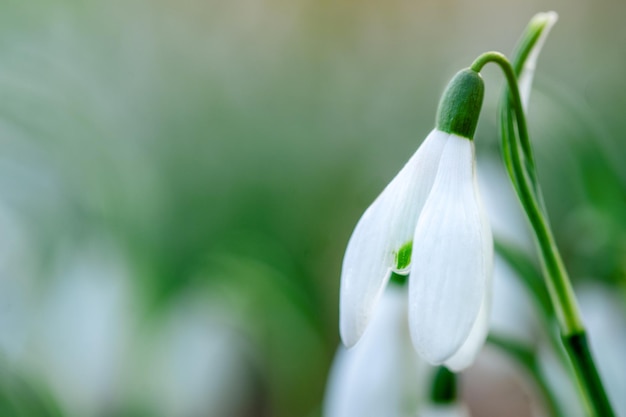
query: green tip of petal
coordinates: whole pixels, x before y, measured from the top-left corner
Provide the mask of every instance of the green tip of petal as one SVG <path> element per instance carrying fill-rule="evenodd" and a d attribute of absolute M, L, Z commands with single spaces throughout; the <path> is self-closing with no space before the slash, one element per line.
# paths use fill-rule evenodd
<path fill-rule="evenodd" d="M 409 241 L 402 246 L 396 254 L 396 270 L 402 271 L 409 267 L 411 261 L 411 257 L 413 242 Z"/>
<path fill-rule="evenodd" d="M 444 92 L 438 108 L 436 125 L 439 130 L 470 139 L 474 136 L 484 96 L 484 83 L 481 76 L 476 72 L 470 69 L 464 69 L 457 73 L 450 82 Z"/>

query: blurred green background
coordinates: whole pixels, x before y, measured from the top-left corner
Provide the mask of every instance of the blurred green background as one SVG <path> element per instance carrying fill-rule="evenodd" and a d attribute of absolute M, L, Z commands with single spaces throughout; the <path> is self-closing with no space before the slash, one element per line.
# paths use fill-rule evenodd
<path fill-rule="evenodd" d="M 623 292 L 626 278 L 626 120 L 622 114 L 626 106 L 626 3 L 617 0 L 540 2 L 363 0 L 107 1 L 4 0 L 0 4 L 0 416 L 290 417 L 320 415 L 327 374 L 338 342 L 338 292 L 341 261 L 347 240 L 359 216 L 416 149 L 433 126 L 439 96 L 448 79 L 485 50 L 511 51 L 530 17 L 539 11 L 554 10 L 561 16 L 540 57 L 529 120 L 548 210 L 571 275 L 579 282 L 592 281 Z M 503 77 L 495 68 L 486 68 L 487 95 L 477 135 L 478 156 L 499 161 L 495 111 Z"/>

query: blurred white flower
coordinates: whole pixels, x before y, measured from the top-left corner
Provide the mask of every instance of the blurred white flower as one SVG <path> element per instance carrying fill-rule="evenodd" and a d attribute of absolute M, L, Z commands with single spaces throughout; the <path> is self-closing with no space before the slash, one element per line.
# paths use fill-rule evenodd
<path fill-rule="evenodd" d="M 105 239 L 97 238 L 78 249 L 72 248 L 57 257 L 55 270 L 50 280 L 48 291 L 38 300 L 37 319 L 32 322 L 31 342 L 26 360 L 36 371 L 41 373 L 65 411 L 72 415 L 93 416 L 116 405 L 114 399 L 119 394 L 118 389 L 124 354 L 130 340 L 132 290 L 128 265 L 113 245 Z"/>
<path fill-rule="evenodd" d="M 141 379 L 131 386 L 143 403 L 153 406 L 155 415 L 171 417 L 194 417 L 199 416 L 228 417 L 241 414 L 249 405 L 253 390 L 250 372 L 252 349 L 233 313 L 224 308 L 222 303 L 210 296 L 207 289 L 191 287 L 178 298 L 162 320 L 156 323 L 153 334 L 145 336 L 146 344 L 137 353 L 137 365 L 134 370 L 134 375 Z"/>
<path fill-rule="evenodd" d="M 407 320 L 407 288 L 391 284 L 383 294 L 380 305 L 374 313 L 370 325 L 359 343 L 350 349 L 339 346 L 327 385 L 324 408 L 324 417 L 375 417 L 387 415 L 401 417 L 414 416 L 420 394 L 419 389 L 423 386 L 418 379 L 426 374 L 420 371 L 420 361 L 411 344 Z"/>
<path fill-rule="evenodd" d="M 490 324 L 491 331 L 499 336 L 505 337 L 527 346 L 536 345 L 541 334 L 539 321 L 540 319 L 536 311 L 536 305 L 527 288 L 521 283 L 521 279 L 501 257 L 495 256 L 493 295 L 494 299 Z"/>
<path fill-rule="evenodd" d="M 426 406 L 419 412 L 418 417 L 471 417 L 468 409 L 465 405 L 457 403 L 451 403 L 449 404 L 429 404 Z"/>
<path fill-rule="evenodd" d="M 513 339 L 517 342 L 527 345 L 534 345 L 537 341 L 539 323 L 532 296 L 523 284 L 521 279 L 508 263 L 497 252 L 494 259 L 493 286 L 493 298 L 492 311 L 489 329 L 498 335 Z M 478 158 L 478 179 L 485 206 L 494 236 L 498 240 L 513 247 L 532 258 L 534 251 L 532 239 L 527 221 L 511 186 L 506 177 L 506 173 L 500 161 L 497 162 L 487 158 Z"/>
<path fill-rule="evenodd" d="M 494 237 L 529 254 L 534 253 L 534 244 L 530 227 L 517 197 L 507 175 L 507 173 L 499 155 L 490 155 L 486 157 L 478 157 L 477 174 L 479 186 Z"/>

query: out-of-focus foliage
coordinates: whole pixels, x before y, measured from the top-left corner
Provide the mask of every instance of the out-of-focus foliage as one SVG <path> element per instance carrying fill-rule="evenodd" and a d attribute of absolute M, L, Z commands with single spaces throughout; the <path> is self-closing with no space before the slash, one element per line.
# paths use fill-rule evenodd
<path fill-rule="evenodd" d="M 0 415 L 20 417 L 40 416 L 43 417 L 62 417 L 63 413 L 60 412 L 58 407 L 50 397 L 45 389 L 13 373 L 3 364 L 0 373 Z"/>
<path fill-rule="evenodd" d="M 28 1 L 8 0 L 0 3 L 0 361 L 1 368 L 0 414 L 23 416 L 318 416 L 327 374 L 337 343 L 338 276 L 346 240 L 362 211 L 418 146 L 417 140 L 431 130 L 439 94 L 448 78 L 484 50 L 510 50 L 529 17 L 539 10 L 556 9 L 561 16 L 540 61 L 529 119 L 548 210 L 573 277 L 623 289 L 626 272 L 626 173 L 623 118 L 626 27 L 621 22 L 626 7 L 618 1 L 489 3 L 485 2 L 265 1 Z M 478 156 L 496 155 L 495 107 L 501 75 L 487 70 L 487 98 L 477 136 Z"/>

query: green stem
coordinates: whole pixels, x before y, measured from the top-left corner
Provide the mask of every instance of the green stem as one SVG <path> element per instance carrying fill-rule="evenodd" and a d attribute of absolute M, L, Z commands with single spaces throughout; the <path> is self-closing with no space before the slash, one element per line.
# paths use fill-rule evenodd
<path fill-rule="evenodd" d="M 534 165 L 534 158 L 525 121 L 525 115 L 522 107 L 520 107 L 518 112 L 516 108 L 516 116 L 521 118 L 522 123 L 518 123 L 519 136 L 522 149 L 524 153 L 523 163 L 526 168 L 525 171 L 529 176 L 529 180 L 535 192 L 538 188 Z M 484 65 L 488 62 L 492 62 L 496 63 L 500 66 L 504 73 L 508 83 L 514 82 L 517 87 L 517 73 L 512 68 L 507 58 L 500 53 L 494 52 L 489 52 L 484 54 L 475 61 L 474 65 Z M 505 92 L 505 99 L 510 101 L 510 105 L 514 107 L 516 102 L 521 105 L 521 96 L 518 88 Z M 511 119 L 511 123 L 503 124 L 502 126 L 513 130 L 513 123 Z M 517 148 L 509 147 L 508 152 L 520 152 Z M 481 57 L 487 61 L 481 62 Z M 507 112 L 507 116 L 514 117 Z"/>
<path fill-rule="evenodd" d="M 495 63 L 501 68 L 507 81 L 508 89 L 505 89 L 505 102 L 509 106 L 502 106 L 501 119 L 506 126 L 502 126 L 503 140 L 509 138 L 510 143 L 504 143 L 505 162 L 521 203 L 529 219 L 537 241 L 549 295 L 555 311 L 563 340 L 566 344 L 566 349 L 580 383 L 583 387 L 589 403 L 598 417 L 614 417 L 613 412 L 598 374 L 591 353 L 584 337 L 585 331 L 578 305 L 572 286 L 547 219 L 547 215 L 542 209 L 543 198 L 537 182 L 533 164 L 528 162 L 532 155 L 526 123 L 517 81 L 517 75 L 513 67 L 503 53 L 489 52 L 478 57 L 470 68 L 478 73 L 488 63 Z M 519 137 L 513 133 L 515 124 Z M 530 156 L 522 155 L 520 148 Z M 513 108 L 513 114 L 509 113 L 509 108 Z M 585 343 L 580 342 L 581 334 Z M 567 346 L 573 342 L 575 346 Z"/>
<path fill-rule="evenodd" d="M 566 335 L 578 332 L 584 329 L 575 296 L 568 276 L 546 218 L 542 212 L 536 193 L 540 192 L 537 187 L 533 186 L 525 168 L 519 147 L 516 142 L 507 144 L 507 149 L 509 153 L 505 158 L 510 162 L 509 173 L 513 173 L 514 182 L 520 199 L 536 236 L 539 246 L 542 263 L 546 273 L 547 285 L 559 322 L 562 334 Z M 481 70 L 483 66 L 490 62 L 496 63 L 503 70 L 510 90 L 509 98 L 515 112 L 515 118 L 519 134 L 522 142 L 529 142 L 527 129 L 515 72 L 508 60 L 503 54 L 495 52 L 489 52 L 482 55 L 475 60 L 471 68 L 477 72 Z"/>
<path fill-rule="evenodd" d="M 502 53 L 492 51 L 483 54 L 475 60 L 471 67 L 474 71 L 479 72 L 485 64 L 492 62 L 497 63 L 503 70 L 509 84 L 512 82 L 517 86 L 517 77 L 518 73 L 511 65 L 506 57 Z M 529 171 L 534 174 L 534 159 L 525 121 L 525 116 L 522 107 L 520 107 L 521 112 L 516 112 L 517 117 L 521 114 L 521 117 L 524 122 L 517 126 L 520 131 L 520 137 L 522 149 L 524 150 L 524 155 L 529 164 Z M 519 102 L 521 106 L 521 98 L 518 87 L 514 92 L 511 88 L 512 99 L 513 103 Z M 534 176 L 530 179 L 535 183 L 537 182 Z"/>
<path fill-rule="evenodd" d="M 609 400 L 605 391 L 589 347 L 586 332 L 582 332 L 562 337 L 562 341 L 573 364 L 576 372 L 582 380 L 587 381 L 585 387 L 593 400 L 591 404 L 597 416 L 606 417 L 615 416 Z"/>

